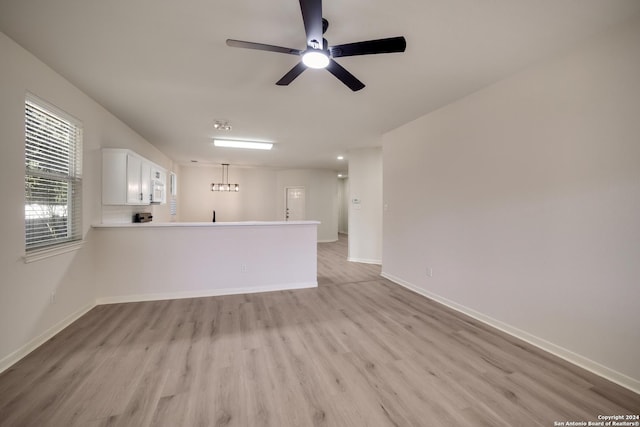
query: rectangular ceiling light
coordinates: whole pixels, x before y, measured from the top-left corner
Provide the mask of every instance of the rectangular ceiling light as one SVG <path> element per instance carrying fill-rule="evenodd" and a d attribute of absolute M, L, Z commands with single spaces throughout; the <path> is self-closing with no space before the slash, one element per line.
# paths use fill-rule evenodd
<path fill-rule="evenodd" d="M 244 141 L 230 140 L 214 139 L 214 146 L 218 147 L 239 148 L 246 149 L 269 150 L 271 149 L 273 145 L 272 143 L 262 142 Z"/>

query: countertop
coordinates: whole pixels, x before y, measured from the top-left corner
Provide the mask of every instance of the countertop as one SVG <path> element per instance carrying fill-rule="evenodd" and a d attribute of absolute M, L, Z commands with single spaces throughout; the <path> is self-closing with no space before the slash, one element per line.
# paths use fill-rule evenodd
<path fill-rule="evenodd" d="M 233 227 L 256 226 L 280 226 L 303 225 L 317 225 L 321 223 L 318 221 L 254 221 L 232 222 L 152 222 L 145 223 L 107 223 L 93 224 L 92 228 L 155 228 L 178 227 Z"/>

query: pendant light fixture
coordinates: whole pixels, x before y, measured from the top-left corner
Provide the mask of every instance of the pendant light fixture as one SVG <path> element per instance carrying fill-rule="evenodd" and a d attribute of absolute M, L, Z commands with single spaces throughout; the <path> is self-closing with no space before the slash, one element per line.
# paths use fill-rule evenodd
<path fill-rule="evenodd" d="M 211 183 L 211 191 L 220 192 L 239 192 L 239 184 L 233 184 L 229 183 L 229 164 L 222 164 L 222 178 L 221 183 Z"/>

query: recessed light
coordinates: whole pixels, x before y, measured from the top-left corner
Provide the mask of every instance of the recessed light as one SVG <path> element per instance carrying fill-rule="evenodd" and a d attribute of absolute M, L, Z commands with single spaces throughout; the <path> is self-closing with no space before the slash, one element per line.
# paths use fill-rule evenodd
<path fill-rule="evenodd" d="M 272 143 L 262 142 L 248 141 L 226 140 L 218 139 L 214 139 L 214 146 L 218 147 L 233 148 L 249 149 L 266 150 L 271 150 L 273 145 Z"/>
<path fill-rule="evenodd" d="M 344 160 L 344 156 L 340 155 L 341 156 L 337 156 L 337 160 Z"/>

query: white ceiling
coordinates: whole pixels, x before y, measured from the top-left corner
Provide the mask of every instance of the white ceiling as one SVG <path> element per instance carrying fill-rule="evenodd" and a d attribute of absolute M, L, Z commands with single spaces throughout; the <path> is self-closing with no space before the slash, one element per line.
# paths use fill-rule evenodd
<path fill-rule="evenodd" d="M 325 0 L 323 8 L 330 25 L 325 35 L 330 45 L 402 35 L 408 40 L 406 53 L 340 58 L 336 60 L 368 86 L 355 94 L 325 70 L 307 70 L 287 88 L 274 85 L 298 60 L 296 56 L 226 47 L 225 39 L 232 38 L 303 49 L 306 43 L 298 0 L 0 0 L 0 29 L 84 91 L 176 161 L 186 163 L 193 159 L 204 163 L 264 166 L 345 169 L 335 157 L 357 147 L 380 145 L 381 134 L 499 80 L 538 61 L 559 54 L 612 25 L 640 13 L 639 0 Z M 250 152 L 212 147 L 212 136 L 273 141 L 278 145 L 270 152 Z M 234 127 L 231 132 L 214 131 L 213 119 L 228 119 Z"/>

